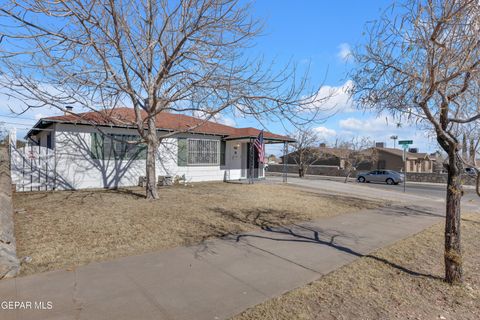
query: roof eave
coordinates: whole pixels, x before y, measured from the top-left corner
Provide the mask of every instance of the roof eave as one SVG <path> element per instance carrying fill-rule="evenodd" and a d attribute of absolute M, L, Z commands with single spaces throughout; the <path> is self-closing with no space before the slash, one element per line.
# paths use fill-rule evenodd
<path fill-rule="evenodd" d="M 270 138 L 264 137 L 264 140 L 268 141 L 287 142 L 292 143 L 296 142 L 296 140 L 291 138 Z M 229 137 L 224 138 L 225 141 L 230 141 L 237 140 L 248 139 L 257 138 L 257 135 L 253 136 L 246 135 L 248 136 Z"/>
<path fill-rule="evenodd" d="M 56 123 L 59 121 L 48 119 L 42 118 L 37 121 L 27 133 L 24 138 L 27 139 L 36 131 L 39 131 L 43 128 L 40 128 L 40 125 L 44 123 L 46 123 L 48 127 L 48 123 Z"/>
<path fill-rule="evenodd" d="M 135 128 L 135 126 L 124 125 L 102 124 L 93 124 L 88 122 L 82 121 L 62 120 L 43 118 L 38 120 L 36 124 L 28 131 L 26 137 L 29 137 L 41 123 L 59 123 L 79 125 L 86 125 L 103 127 L 120 128 Z M 209 135 L 218 136 L 224 137 L 224 140 L 238 140 L 243 139 L 256 138 L 256 135 L 250 135 L 228 138 L 228 136 L 232 134 L 222 133 L 215 133 L 199 131 L 180 131 L 171 129 L 161 128 L 155 128 L 159 131 L 163 131 L 172 132 L 177 131 L 180 133 L 188 133 Z M 264 137 L 264 140 L 270 141 L 294 143 L 297 141 L 292 138 L 287 137 L 281 138 L 270 138 Z"/>
<path fill-rule="evenodd" d="M 125 125 L 103 124 L 95 124 L 87 122 L 81 121 L 58 120 L 54 119 L 44 119 L 37 120 L 37 122 L 28 132 L 26 138 L 30 135 L 40 123 L 45 122 L 57 123 L 68 124 L 80 125 L 95 126 L 101 127 L 120 128 L 130 128 L 132 129 L 137 127 L 133 125 Z M 178 131 L 178 133 L 189 133 L 209 135 L 220 136 L 225 137 L 230 134 L 224 133 L 215 133 L 199 131 L 188 131 L 190 130 L 182 131 L 164 128 L 155 128 L 159 131 L 164 131 L 171 132 Z"/>

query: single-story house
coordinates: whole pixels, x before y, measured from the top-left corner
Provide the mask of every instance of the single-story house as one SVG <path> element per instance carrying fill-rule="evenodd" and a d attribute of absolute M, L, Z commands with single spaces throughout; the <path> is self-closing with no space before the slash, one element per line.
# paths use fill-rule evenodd
<path fill-rule="evenodd" d="M 329 166 L 336 166 L 341 168 L 344 162 L 343 157 L 343 150 L 336 148 L 329 147 L 323 146 L 318 147 L 309 147 L 308 149 L 304 149 L 304 157 L 306 158 L 310 165 Z M 286 156 L 281 156 L 280 158 L 282 163 L 286 162 L 291 165 L 297 164 L 299 156 L 300 151 L 297 150 L 290 153 Z"/>
<path fill-rule="evenodd" d="M 405 171 L 405 164 L 403 158 L 403 149 L 376 147 L 371 147 L 358 152 L 364 154 L 363 160 L 355 166 L 361 171 L 368 170 L 383 169 L 399 171 Z M 347 157 L 355 157 L 355 152 L 339 148 L 321 146 L 309 149 L 309 157 L 314 160 L 310 165 L 327 166 L 335 166 L 341 169 L 345 168 Z M 426 153 L 406 151 L 406 172 L 423 172 L 430 173 L 434 171 L 436 158 Z M 292 165 L 297 163 L 298 151 L 289 153 L 286 160 L 288 164 Z M 281 157 L 282 163 L 285 157 Z"/>
<path fill-rule="evenodd" d="M 402 149 L 388 148 L 377 148 L 374 148 L 376 152 L 376 159 L 374 162 L 372 169 L 383 169 L 399 171 L 429 173 L 433 173 L 435 158 L 433 158 L 427 153 L 414 152 L 408 151 L 405 153 L 406 159 L 406 165 L 403 159 L 403 155 L 404 151 Z"/>
<path fill-rule="evenodd" d="M 12 178 L 18 190 L 102 188 L 111 188 L 137 185 L 146 172 L 146 148 L 144 144 L 135 143 L 140 137 L 134 125 L 135 115 L 133 108 L 116 108 L 100 112 L 72 113 L 40 119 L 27 134 L 29 145 L 25 149 L 12 152 Z M 260 130 L 253 128 L 237 128 L 181 114 L 161 112 L 156 117 L 156 125 L 159 135 L 173 134 L 163 140 L 157 151 L 156 164 L 156 172 L 158 176 L 181 177 L 187 181 L 215 181 L 248 179 L 253 173 L 253 178 L 261 178 L 265 176 L 263 164 L 259 163 L 256 148 L 250 148 L 251 142 L 259 135 Z M 285 143 L 294 142 L 293 138 L 264 131 L 264 143 Z M 254 150 L 254 156 L 250 158 L 250 150 Z M 253 158 L 254 169 L 249 170 Z M 41 158 L 49 161 L 40 162 Z"/>

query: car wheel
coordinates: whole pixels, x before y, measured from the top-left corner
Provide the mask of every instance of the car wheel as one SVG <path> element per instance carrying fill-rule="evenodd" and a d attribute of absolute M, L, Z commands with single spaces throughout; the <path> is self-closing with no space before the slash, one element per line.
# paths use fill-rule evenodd
<path fill-rule="evenodd" d="M 356 180 L 358 180 L 358 182 L 363 183 L 365 182 L 365 178 L 364 177 L 360 177 Z"/>
<path fill-rule="evenodd" d="M 390 178 L 389 177 L 386 181 L 387 184 L 389 185 L 393 185 L 394 184 L 394 180 Z"/>

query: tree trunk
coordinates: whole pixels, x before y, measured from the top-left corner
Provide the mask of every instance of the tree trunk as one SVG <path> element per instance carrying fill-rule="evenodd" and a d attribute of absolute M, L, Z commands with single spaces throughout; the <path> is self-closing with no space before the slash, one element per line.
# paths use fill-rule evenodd
<path fill-rule="evenodd" d="M 480 197 L 480 172 L 477 168 L 476 170 L 475 168 L 477 176 L 476 181 L 476 185 L 475 189 L 478 196 Z"/>
<path fill-rule="evenodd" d="M 467 141 L 467 137 L 465 133 L 464 132 L 462 139 L 462 155 L 463 159 L 467 159 L 468 150 Z"/>
<path fill-rule="evenodd" d="M 347 183 L 349 178 L 351 175 L 352 171 L 350 170 L 348 170 L 347 173 L 347 175 L 346 175 L 344 183 Z"/>
<path fill-rule="evenodd" d="M 152 118 L 148 119 L 148 127 L 147 148 L 146 171 L 146 198 L 150 200 L 159 199 L 156 183 L 156 154 L 158 143 L 158 136 L 157 138 L 155 119 L 153 116 Z"/>
<path fill-rule="evenodd" d="M 472 166 L 475 167 L 476 167 L 476 149 L 475 142 L 474 138 L 471 138 L 470 141 L 469 157 L 469 161 Z"/>
<path fill-rule="evenodd" d="M 461 216 L 461 200 L 463 193 L 461 181 L 462 163 L 457 152 L 453 152 L 449 155 L 448 176 L 446 206 L 445 242 L 445 251 L 444 255 L 445 265 L 445 279 L 449 284 L 460 283 L 463 281 L 463 277 L 461 241 L 461 232 L 460 228 Z"/>
<path fill-rule="evenodd" d="M 301 167 L 299 167 L 299 177 L 302 178 L 303 178 L 305 173 L 304 174 L 304 169 L 301 165 Z"/>

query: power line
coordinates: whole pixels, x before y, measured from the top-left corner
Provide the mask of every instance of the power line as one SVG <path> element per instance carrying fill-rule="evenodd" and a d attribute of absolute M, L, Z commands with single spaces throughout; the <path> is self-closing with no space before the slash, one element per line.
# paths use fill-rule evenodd
<path fill-rule="evenodd" d="M 31 127 L 34 125 L 32 124 L 26 124 L 14 122 L 2 121 L 0 121 L 0 123 L 8 124 L 13 125 L 18 125 L 27 127 Z"/>
<path fill-rule="evenodd" d="M 20 117 L 20 116 L 4 115 L 0 115 L 0 118 L 7 118 L 18 119 L 33 120 L 37 120 L 36 118 Z"/>

